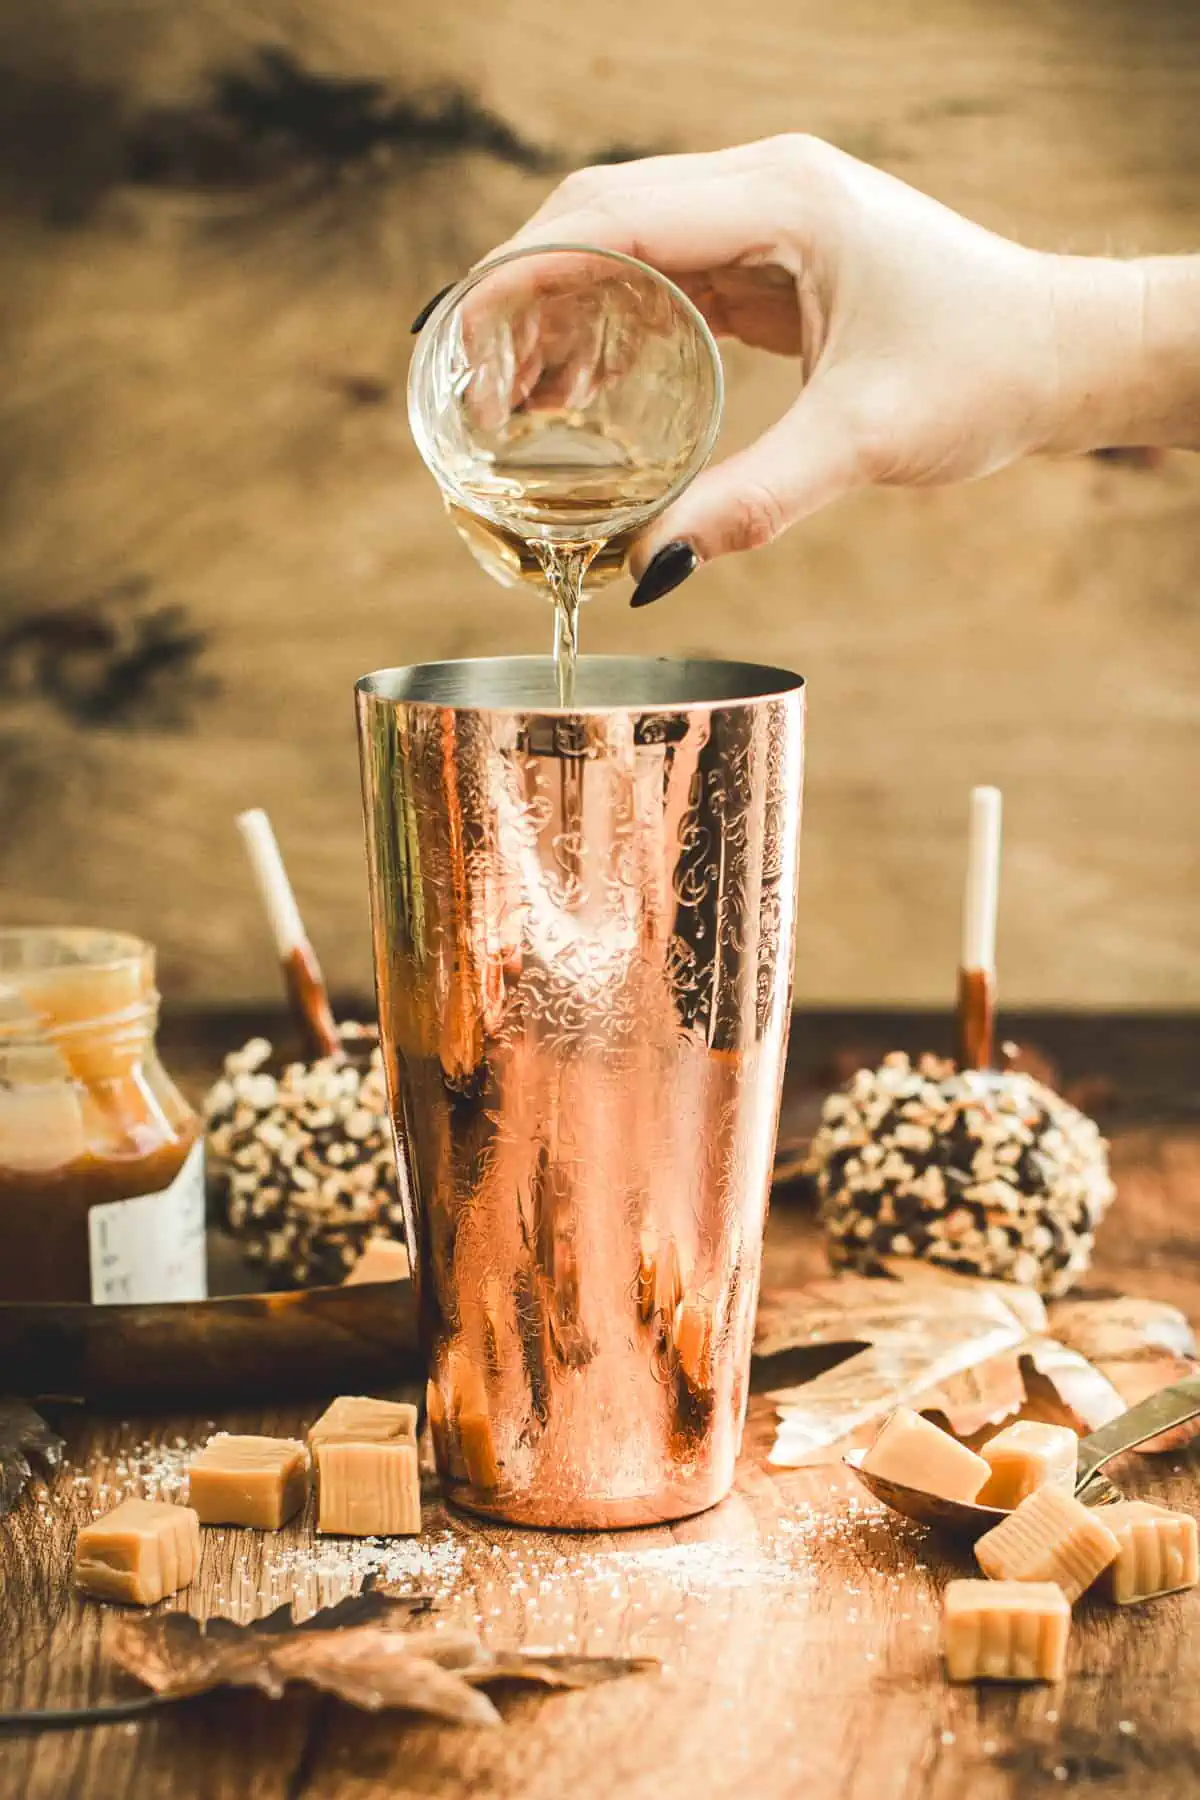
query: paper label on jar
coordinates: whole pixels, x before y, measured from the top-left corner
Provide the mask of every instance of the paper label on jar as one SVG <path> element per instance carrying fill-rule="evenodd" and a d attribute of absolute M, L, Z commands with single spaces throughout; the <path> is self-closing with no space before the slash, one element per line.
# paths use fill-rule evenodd
<path fill-rule="evenodd" d="M 168 1187 L 150 1195 L 93 1206 L 88 1216 L 92 1303 L 97 1304 L 147 1303 L 204 1300 L 207 1296 L 205 1221 L 204 1144 L 199 1140 Z"/>

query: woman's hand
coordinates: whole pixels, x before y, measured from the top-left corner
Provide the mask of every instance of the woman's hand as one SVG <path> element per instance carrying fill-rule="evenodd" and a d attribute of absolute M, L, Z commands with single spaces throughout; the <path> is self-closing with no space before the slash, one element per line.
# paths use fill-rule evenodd
<path fill-rule="evenodd" d="M 668 156 L 578 172 L 560 185 L 504 250 L 554 243 L 590 244 L 631 253 L 671 276 L 694 299 L 718 334 L 798 359 L 804 381 L 798 400 L 753 445 L 710 469 L 649 529 L 632 557 L 640 604 L 670 590 L 702 560 L 769 543 L 788 526 L 854 488 L 873 483 L 918 484 L 971 479 L 1037 450 L 1073 451 L 1122 442 L 1127 399 L 1111 368 L 1140 351 L 1145 299 L 1142 265 L 1038 253 L 984 230 L 901 182 L 813 138 L 789 136 L 712 154 Z"/>

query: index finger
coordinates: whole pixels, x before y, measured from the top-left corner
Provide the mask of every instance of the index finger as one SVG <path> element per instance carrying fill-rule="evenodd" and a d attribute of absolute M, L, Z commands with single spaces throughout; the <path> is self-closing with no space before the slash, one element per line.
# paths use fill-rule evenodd
<path fill-rule="evenodd" d="M 549 200 L 496 254 L 560 243 L 587 244 L 632 255 L 669 275 L 748 262 L 785 262 L 784 238 L 795 234 L 798 184 L 781 161 L 763 155 L 756 145 L 754 158 L 744 152 L 661 159 L 581 173 L 566 180 Z"/>

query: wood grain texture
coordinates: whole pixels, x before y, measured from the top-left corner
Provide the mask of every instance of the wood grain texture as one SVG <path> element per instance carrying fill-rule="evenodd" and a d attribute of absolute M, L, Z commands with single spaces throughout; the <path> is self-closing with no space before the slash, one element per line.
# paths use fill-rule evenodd
<path fill-rule="evenodd" d="M 787 1800 L 800 1791 L 815 1800 L 1021 1800 L 1065 1792 L 1103 1799 L 1176 1800 L 1191 1790 L 1200 1753 L 1200 1591 L 1123 1611 L 1084 1601 L 1078 1610 L 1065 1689 L 949 1689 L 937 1656 L 938 1595 L 946 1579 L 969 1571 L 969 1555 L 878 1513 L 842 1470 L 769 1471 L 772 1412 L 755 1399 L 734 1495 L 714 1512 L 668 1529 L 585 1537 L 518 1532 L 447 1518 L 431 1492 L 426 1538 L 453 1532 L 462 1567 L 437 1579 L 440 1616 L 472 1625 L 495 1644 L 657 1655 L 664 1668 L 584 1695 L 503 1699 L 504 1732 L 459 1732 L 359 1714 L 298 1693 L 275 1705 L 249 1696 L 214 1696 L 135 1722 L 35 1737 L 0 1737 L 0 1800 L 233 1800 L 251 1790 L 272 1800 L 424 1800 L 468 1794 L 489 1800 Z M 71 1459 L 52 1496 L 34 1495 L 0 1529 L 0 1707 L 80 1704 L 118 1691 L 101 1649 L 100 1609 L 67 1596 L 63 1584 L 75 1524 L 114 1497 L 147 1439 L 174 1453 L 212 1428 L 211 1421 L 186 1415 L 128 1420 L 78 1417 L 67 1423 Z M 1113 1144 L 1119 1198 L 1101 1236 L 1092 1286 L 1156 1295 L 1200 1318 L 1200 1135 L 1194 1125 L 1128 1125 Z M 265 1572 L 309 1536 L 308 1519 L 272 1539 L 238 1531 L 206 1532 L 200 1581 L 176 1603 L 197 1613 L 236 1610 L 271 1585 Z M 765 1286 L 790 1286 L 824 1269 L 821 1245 L 807 1210 L 777 1202 L 768 1231 Z M 1114 1473 L 1126 1489 L 1195 1511 L 1200 1447 L 1183 1456 L 1125 1460 Z M 292 1432 L 317 1416 L 323 1395 L 307 1405 L 223 1413 L 224 1428 Z M 1092 1048 L 1094 1073 L 1120 1072 L 1101 1029 Z M 1176 1027 L 1178 1054 L 1194 1053 L 1194 1036 Z"/>
<path fill-rule="evenodd" d="M 109 922 L 156 938 L 170 995 L 206 999 L 270 996 L 275 966 L 231 827 L 237 809 L 261 802 L 274 817 L 313 936 L 335 988 L 361 991 L 369 969 L 350 683 L 362 670 L 390 662 L 548 647 L 548 613 L 489 584 L 463 553 L 408 442 L 403 405 L 408 321 L 422 300 L 515 226 L 565 165 L 648 147 L 708 147 L 798 127 L 824 134 L 995 226 L 1038 244 L 1121 251 L 1191 249 L 1200 241 L 1200 18 L 1190 0 L 931 1 L 918 7 L 753 0 L 732 26 L 723 8 L 610 0 L 566 11 L 541 0 L 412 0 L 404 7 L 151 0 L 0 0 L 0 342 L 8 375 L 0 399 L 0 867 L 9 918 Z M 1197 764 L 1200 627 L 1194 575 L 1200 480 L 1195 458 L 1156 463 L 1038 462 L 961 491 L 862 495 L 754 558 L 720 565 L 636 620 L 612 593 L 587 610 L 584 644 L 596 650 L 753 655 L 801 668 L 811 681 L 811 739 L 797 990 L 810 999 L 933 1003 L 952 991 L 967 786 L 995 780 L 1008 801 L 1000 976 L 1008 998 L 1047 1004 L 1185 1007 L 1200 998 L 1199 847 L 1188 817 Z M 746 440 L 790 391 L 791 371 L 734 352 L 726 448 Z"/>

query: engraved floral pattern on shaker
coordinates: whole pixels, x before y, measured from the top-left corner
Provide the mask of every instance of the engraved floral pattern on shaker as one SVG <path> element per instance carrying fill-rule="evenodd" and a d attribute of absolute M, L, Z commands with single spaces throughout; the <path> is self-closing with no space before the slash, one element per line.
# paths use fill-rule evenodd
<path fill-rule="evenodd" d="M 359 711 L 378 989 L 393 1099 L 400 1104 L 417 1231 L 422 1315 L 432 1361 L 431 1415 L 440 1468 L 450 1497 L 480 1512 L 528 1523 L 616 1526 L 684 1516 L 724 1496 L 739 1443 L 790 1001 L 803 731 L 802 684 L 777 672 L 692 664 L 698 682 L 729 682 L 711 701 L 681 702 L 676 664 L 616 663 L 614 699 L 566 715 L 523 701 L 521 663 L 483 664 L 489 685 L 459 702 L 456 666 L 393 672 L 360 683 Z"/>

